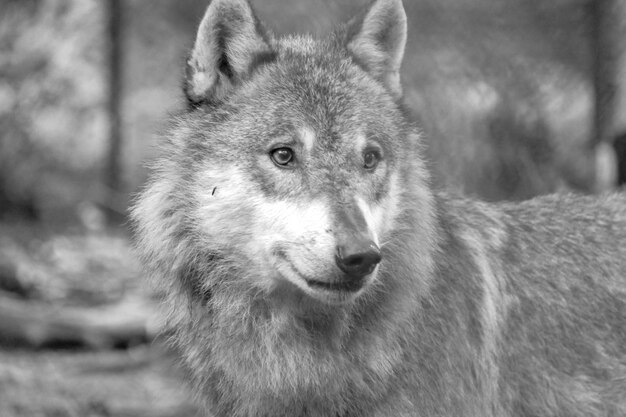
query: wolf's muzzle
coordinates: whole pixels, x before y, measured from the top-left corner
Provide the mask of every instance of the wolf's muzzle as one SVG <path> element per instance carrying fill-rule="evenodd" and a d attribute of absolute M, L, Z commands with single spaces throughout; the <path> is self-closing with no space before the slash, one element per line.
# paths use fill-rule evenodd
<path fill-rule="evenodd" d="M 355 279 L 359 279 L 373 272 L 376 266 L 382 259 L 380 248 L 372 241 L 367 239 L 356 239 L 337 246 L 337 252 L 335 258 L 338 267 L 351 278 Z"/>

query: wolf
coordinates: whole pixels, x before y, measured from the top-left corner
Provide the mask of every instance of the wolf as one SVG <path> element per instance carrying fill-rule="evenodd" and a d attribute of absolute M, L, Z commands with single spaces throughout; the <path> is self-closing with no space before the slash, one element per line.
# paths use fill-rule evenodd
<path fill-rule="evenodd" d="M 247 0 L 212 0 L 202 20 L 186 66 L 184 90 L 189 106 L 173 118 L 148 182 L 131 211 L 137 250 L 162 297 L 172 341 L 179 350 L 192 387 L 207 413 L 214 416 L 369 417 L 463 416 L 468 417 L 626 417 L 626 196 L 619 194 L 600 196 L 551 195 L 519 203 L 489 204 L 457 197 L 431 187 L 419 129 L 411 122 L 402 102 L 400 74 L 408 24 L 401 0 L 375 0 L 360 14 L 320 40 L 308 35 L 273 36 L 260 22 Z"/>

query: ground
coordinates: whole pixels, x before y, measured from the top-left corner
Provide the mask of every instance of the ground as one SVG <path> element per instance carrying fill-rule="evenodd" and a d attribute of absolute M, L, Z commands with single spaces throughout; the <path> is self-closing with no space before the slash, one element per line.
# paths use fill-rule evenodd
<path fill-rule="evenodd" d="M 122 349 L 114 349 L 107 346 L 30 346 L 26 343 L 0 345 L 0 417 L 54 417 L 125 416 L 190 417 L 199 415 L 190 398 L 183 383 L 183 373 L 177 369 L 175 357 L 159 337 L 146 343 L 138 342 Z M 152 296 L 144 281 L 126 234 L 120 230 L 92 232 L 69 228 L 60 232 L 38 225 L 24 223 L 12 224 L 0 223 L 0 270 L 6 275 L 12 272 L 22 285 L 21 296 L 14 298 L 34 311 L 40 308 L 76 308 L 80 311 L 102 308 L 128 297 L 141 298 L 150 304 Z"/>

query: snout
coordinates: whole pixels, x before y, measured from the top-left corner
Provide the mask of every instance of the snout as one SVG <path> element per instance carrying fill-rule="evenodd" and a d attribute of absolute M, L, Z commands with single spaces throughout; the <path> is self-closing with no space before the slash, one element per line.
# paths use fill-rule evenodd
<path fill-rule="evenodd" d="M 378 246 L 372 240 L 361 238 L 354 238 L 336 246 L 335 262 L 343 274 L 331 280 L 307 280 L 307 283 L 310 287 L 335 292 L 357 292 L 363 288 L 367 280 L 364 278 L 372 273 L 382 258 L 381 252 Z"/>
<path fill-rule="evenodd" d="M 310 288 L 339 293 L 356 293 L 366 285 L 367 281 L 366 277 L 371 274 L 382 259 L 381 251 L 378 246 L 371 240 L 358 238 L 336 246 L 335 263 L 343 273 L 335 276 L 329 280 L 307 279 L 307 283 Z"/>
<path fill-rule="evenodd" d="M 336 303 L 344 303 L 356 299 L 376 278 L 376 269 L 382 260 L 381 250 L 377 243 L 377 232 L 371 226 L 374 222 L 365 218 L 370 211 L 360 207 L 354 200 L 352 204 L 344 202 L 332 210 L 334 217 L 327 224 L 322 224 L 323 228 L 316 227 L 317 234 L 313 234 L 314 238 L 304 235 L 301 241 L 292 239 L 275 245 L 272 250 L 277 271 L 281 277 L 286 279 L 312 297 L 325 302 Z"/>
<path fill-rule="evenodd" d="M 360 280 L 365 276 L 371 274 L 377 265 L 382 259 L 382 255 L 379 247 L 372 241 L 368 239 L 357 239 L 337 246 L 337 251 L 335 257 L 336 264 L 347 276 L 351 280 Z"/>

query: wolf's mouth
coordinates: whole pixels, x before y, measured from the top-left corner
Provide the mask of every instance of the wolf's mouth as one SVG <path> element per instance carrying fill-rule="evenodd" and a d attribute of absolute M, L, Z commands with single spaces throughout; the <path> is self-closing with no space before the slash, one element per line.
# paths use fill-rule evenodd
<path fill-rule="evenodd" d="M 337 281 L 331 281 L 331 282 L 312 279 L 302 274 L 284 251 L 277 251 L 277 255 L 285 261 L 285 263 L 292 272 L 305 282 L 309 288 L 316 290 L 321 290 L 335 292 L 357 292 L 364 286 L 364 280 L 359 279 L 355 280 Z"/>
<path fill-rule="evenodd" d="M 359 290 L 363 287 L 363 281 L 361 280 L 350 281 L 340 282 L 327 282 L 315 280 L 311 280 L 307 279 L 306 281 L 309 286 L 315 288 L 320 288 L 326 290 L 334 291 L 355 292 Z"/>

